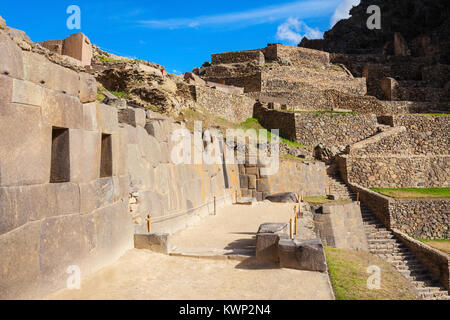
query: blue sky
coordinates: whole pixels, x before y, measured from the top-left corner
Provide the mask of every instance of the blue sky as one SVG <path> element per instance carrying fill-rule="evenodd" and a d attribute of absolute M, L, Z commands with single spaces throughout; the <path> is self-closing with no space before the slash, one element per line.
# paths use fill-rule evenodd
<path fill-rule="evenodd" d="M 111 0 L 107 1 L 83 0 L 48 0 L 46 1 L 4 1 L 0 8 L 0 15 L 6 20 L 8 25 L 25 31 L 36 42 L 46 40 L 61 39 L 79 31 L 67 29 L 66 22 L 69 16 L 66 11 L 70 5 L 78 5 L 81 10 L 81 30 L 96 44 L 103 49 L 122 56 L 134 57 L 164 65 L 169 72 L 178 73 L 187 72 L 209 60 L 212 53 L 260 48 L 265 47 L 267 43 L 279 42 L 294 45 L 306 34 L 309 38 L 320 38 L 338 19 L 347 17 L 350 6 L 358 4 L 360 0 L 301 0 L 269 1 L 261 0 L 195 1 L 175 0 L 167 1 Z"/>

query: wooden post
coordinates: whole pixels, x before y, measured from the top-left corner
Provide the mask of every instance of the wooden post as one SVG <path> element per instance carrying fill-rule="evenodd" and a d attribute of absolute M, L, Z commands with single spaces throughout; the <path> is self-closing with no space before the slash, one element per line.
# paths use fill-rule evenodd
<path fill-rule="evenodd" d="M 331 195 L 331 186 L 329 186 L 328 193 L 328 195 Z"/>
<path fill-rule="evenodd" d="M 297 235 L 298 233 L 298 217 L 297 212 L 295 218 L 295 222 L 294 226 L 295 224 L 295 229 L 294 234 Z"/>
<path fill-rule="evenodd" d="M 302 190 L 301 197 L 301 202 L 305 201 L 304 200 L 304 193 Z"/>
<path fill-rule="evenodd" d="M 292 228 L 293 226 L 293 222 L 291 218 L 290 220 L 290 239 L 293 239 L 293 232 Z"/>
<path fill-rule="evenodd" d="M 238 203 L 238 190 L 235 190 L 235 195 L 236 203 Z"/>
<path fill-rule="evenodd" d="M 360 198 L 360 194 L 358 191 L 357 196 L 357 201 L 358 203 Z"/>
<path fill-rule="evenodd" d="M 151 215 L 148 215 L 148 220 L 147 218 L 148 226 L 148 233 L 151 233 L 151 223 L 152 225 L 151 219 Z"/>

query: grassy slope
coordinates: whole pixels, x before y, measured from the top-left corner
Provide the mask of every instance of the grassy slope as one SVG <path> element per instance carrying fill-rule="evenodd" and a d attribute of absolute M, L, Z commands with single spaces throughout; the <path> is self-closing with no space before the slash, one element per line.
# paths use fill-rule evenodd
<path fill-rule="evenodd" d="M 441 239 L 437 240 L 419 240 L 426 244 L 434 248 L 444 252 L 448 254 L 450 254 L 450 239 Z"/>
<path fill-rule="evenodd" d="M 395 189 L 377 188 L 371 188 L 371 190 L 393 198 L 450 198 L 450 188 L 399 188 Z"/>
<path fill-rule="evenodd" d="M 417 299 L 415 290 L 407 280 L 391 266 L 379 258 L 371 254 L 358 251 L 335 249 L 327 247 L 325 248 L 329 270 L 331 280 L 337 300 L 413 300 Z M 367 271 L 368 266 L 376 266 L 380 267 L 382 271 L 381 278 L 381 290 L 369 290 L 367 287 L 367 281 L 370 275 Z"/>

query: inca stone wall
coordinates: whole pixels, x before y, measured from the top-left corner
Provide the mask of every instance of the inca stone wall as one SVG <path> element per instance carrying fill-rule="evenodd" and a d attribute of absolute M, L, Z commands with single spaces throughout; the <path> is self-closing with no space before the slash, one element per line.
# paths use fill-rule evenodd
<path fill-rule="evenodd" d="M 449 170 L 450 156 L 425 156 L 403 155 L 384 155 L 377 156 L 342 156 L 340 160 L 341 164 L 341 168 L 344 168 L 347 181 L 361 185 L 370 188 L 374 187 L 385 188 L 415 188 L 419 187 L 429 188 L 436 187 L 441 188 L 450 186 L 450 174 Z"/>
<path fill-rule="evenodd" d="M 249 118 L 251 118 L 253 114 L 253 107 L 255 103 L 255 100 L 246 96 L 227 93 L 220 90 L 207 87 L 197 86 L 193 86 L 194 95 L 197 103 L 206 110 L 211 113 L 235 123 L 243 122 Z"/>
<path fill-rule="evenodd" d="M 306 162 L 282 160 L 279 164 L 279 169 L 274 175 L 266 176 L 261 173 L 262 165 L 250 165 L 252 164 L 239 165 L 240 182 L 242 197 L 254 197 L 259 201 L 263 201 L 268 195 L 289 192 L 293 192 L 299 195 L 310 196 L 319 196 L 327 194 L 329 183 L 325 164 L 321 162 Z"/>
<path fill-rule="evenodd" d="M 6 34 L 0 31 L 0 120 L 0 206 L 1 210 L 0 231 L 0 297 L 4 299 L 40 297 L 66 285 L 68 266 L 78 265 L 84 275 L 115 260 L 133 246 L 133 225 L 127 209 L 128 203 L 128 187 L 123 147 L 118 122 L 117 110 L 112 107 L 95 103 L 97 90 L 95 80 L 89 75 L 77 72 L 52 63 L 43 56 L 29 51 L 22 51 Z"/>
<path fill-rule="evenodd" d="M 389 207 L 392 221 L 391 226 L 416 239 L 431 239 L 435 238 L 440 239 L 446 239 L 450 238 L 450 200 L 446 199 L 403 199 L 390 202 Z"/>
<path fill-rule="evenodd" d="M 345 203 L 331 203 L 323 205 L 323 214 L 314 214 L 315 231 L 322 240 L 325 246 L 329 246 L 335 248 L 364 251 L 368 252 L 368 244 L 361 213 L 360 206 L 355 202 L 349 202 Z"/>
<path fill-rule="evenodd" d="M 248 51 L 241 51 L 224 53 L 214 54 L 212 55 L 211 62 L 213 64 L 227 64 L 232 63 L 249 62 L 253 62 L 259 65 L 263 65 L 265 62 L 265 60 L 263 52 L 259 50 L 250 50 Z"/>
<path fill-rule="evenodd" d="M 328 145 L 336 145 L 347 146 L 363 140 L 376 134 L 378 124 L 376 115 L 366 114 L 330 113 L 302 112 L 288 112 L 276 110 L 270 110 L 261 104 L 255 104 L 254 117 L 258 119 L 262 126 L 268 129 L 279 129 L 281 136 L 288 139 L 297 141 L 301 144 L 312 147 L 314 147 L 321 143 Z"/>
<path fill-rule="evenodd" d="M 448 238 L 450 234 L 450 200 L 446 199 L 394 199 L 375 192 L 356 184 L 350 184 L 351 188 L 360 195 L 360 199 L 383 223 L 389 229 L 395 228 L 411 237 L 418 239 L 441 239 Z"/>
<path fill-rule="evenodd" d="M 83 277 L 113 262 L 134 246 L 133 234 L 147 232 L 147 216 L 152 215 L 152 231 L 173 232 L 185 228 L 203 216 L 213 212 L 215 195 L 218 207 L 232 202 L 232 187 L 239 191 L 238 166 L 174 165 L 170 160 L 172 131 L 181 127 L 167 119 L 141 109 L 121 109 L 95 102 L 97 97 L 97 84 L 93 76 L 77 71 L 76 65 L 70 69 L 51 62 L 46 56 L 28 50 L 22 51 L 10 37 L 0 30 L 0 144 L 2 148 L 0 155 L 0 257 L 0 299 L 41 298 L 66 286 L 68 275 L 66 271 L 71 266 L 79 266 Z M 54 54 L 47 57 L 59 60 Z"/>
<path fill-rule="evenodd" d="M 295 120 L 296 140 L 301 144 L 313 147 L 321 143 L 328 145 L 336 145 L 347 146 L 372 136 L 377 132 L 377 127 L 378 123 L 375 115 L 365 114 L 324 113 L 324 114 L 301 112 L 295 114 Z"/>
<path fill-rule="evenodd" d="M 171 140 L 172 132 L 182 128 L 182 126 L 163 116 L 149 111 L 135 126 L 123 123 L 123 128 L 127 136 L 127 166 L 130 179 L 130 191 L 132 198 L 129 206 L 136 225 L 136 233 L 147 233 L 147 218 L 151 214 L 152 226 L 152 232 L 165 232 L 172 233 L 183 229 L 195 222 L 201 217 L 212 213 L 214 208 L 214 197 L 216 197 L 218 207 L 233 203 L 234 192 L 239 190 L 239 177 L 237 165 L 197 165 L 185 164 L 175 165 L 171 159 L 172 149 L 176 143 Z"/>

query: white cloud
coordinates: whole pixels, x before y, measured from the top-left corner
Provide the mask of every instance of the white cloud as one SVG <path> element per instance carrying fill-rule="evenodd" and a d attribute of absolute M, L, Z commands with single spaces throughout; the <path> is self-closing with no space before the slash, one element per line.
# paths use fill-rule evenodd
<path fill-rule="evenodd" d="M 305 23 L 296 18 L 288 18 L 284 23 L 279 26 L 276 36 L 277 40 L 285 40 L 292 44 L 296 44 L 300 43 L 301 39 L 306 36 L 309 39 L 317 39 L 322 38 L 323 34 L 319 29 L 314 29 L 310 27 Z"/>
<path fill-rule="evenodd" d="M 331 14 L 338 4 L 340 0 L 303 0 L 280 5 L 267 7 L 240 12 L 213 15 L 190 18 L 180 18 L 161 20 L 148 20 L 138 21 L 139 25 L 151 28 L 162 28 L 167 29 L 188 28 L 210 26 L 222 26 L 231 25 L 236 27 L 261 24 L 281 20 L 294 16 L 301 17 L 302 19 L 314 17 L 323 17 Z"/>
<path fill-rule="evenodd" d="M 335 27 L 333 26 L 339 21 L 343 19 L 346 19 L 350 17 L 349 11 L 351 10 L 353 6 L 356 6 L 360 4 L 360 0 L 342 0 L 338 7 L 336 9 L 331 19 L 330 23 L 331 27 Z"/>

